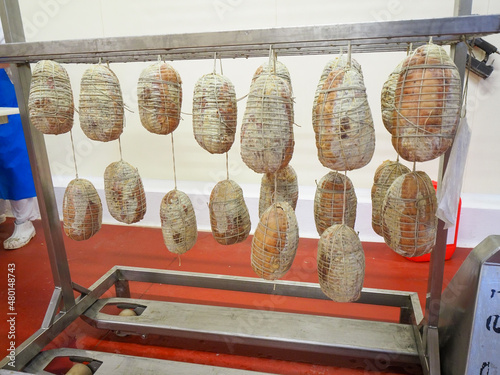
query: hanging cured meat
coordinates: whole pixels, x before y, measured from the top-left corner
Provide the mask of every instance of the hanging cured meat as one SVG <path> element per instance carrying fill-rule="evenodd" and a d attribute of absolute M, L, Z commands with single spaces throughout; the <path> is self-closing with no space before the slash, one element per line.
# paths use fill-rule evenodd
<path fill-rule="evenodd" d="M 287 202 L 279 202 L 271 206 L 265 211 L 261 217 L 253 238 L 251 248 L 251 265 L 255 273 L 260 277 L 269 280 L 275 280 L 280 278 L 285 275 L 292 265 L 298 245 L 299 236 L 297 220 L 293 209 Z"/>
<path fill-rule="evenodd" d="M 67 72 L 62 65 L 50 60 L 41 60 L 35 64 L 32 70 L 32 76 L 28 103 L 30 119 L 34 127 L 44 134 L 62 134 L 71 130 L 73 125 L 74 113 L 74 108 L 73 95 L 69 77 Z"/>
<path fill-rule="evenodd" d="M 452 144 L 458 123 L 460 112 L 461 86 L 459 73 L 457 68 L 444 49 L 437 45 L 429 43 L 418 48 L 405 59 L 400 71 L 394 97 L 394 108 L 391 125 L 392 143 L 399 155 L 404 159 L 410 161 L 422 162 L 434 159 L 443 154 Z"/>
<path fill-rule="evenodd" d="M 137 86 L 138 104 L 141 123 L 149 132 L 162 135 L 168 134 L 175 130 L 178 126 L 180 121 L 182 101 L 182 82 L 179 74 L 172 66 L 164 62 L 159 62 L 149 66 L 143 70 L 139 78 Z"/>
<path fill-rule="evenodd" d="M 79 106 L 79 116 L 81 128 L 87 137 L 93 140 L 105 142 L 116 140 L 122 134 L 124 119 L 124 107 L 122 95 L 118 78 L 111 69 L 104 65 L 93 65 L 86 70 L 82 76 Z"/>
<path fill-rule="evenodd" d="M 225 180 L 216 184 L 210 196 L 209 208 L 212 233 L 217 242 L 223 245 L 229 245 L 241 242 L 247 238 L 251 228 L 249 212 L 244 200 L 242 189 L 237 183 L 231 180 Z"/>
<path fill-rule="evenodd" d="M 368 164 L 373 155 L 375 146 L 375 136 L 372 117 L 367 98 L 362 75 L 354 66 L 348 65 L 347 67 L 331 70 L 319 93 L 314 109 L 315 113 L 314 122 L 314 127 L 319 160 L 324 166 L 333 170 L 346 171 L 360 168 Z"/>
<path fill-rule="evenodd" d="M 237 109 L 235 89 L 233 85 L 229 79 L 222 75 L 216 74 L 207 74 L 200 78 L 195 85 L 193 97 L 193 128 L 194 136 L 199 145 L 210 153 L 220 154 L 228 151 L 234 143 L 237 123 Z"/>
<path fill-rule="evenodd" d="M 433 248 L 435 243 L 437 226 L 437 219 L 436 215 L 437 205 L 436 193 L 430 178 L 422 170 L 405 174 L 397 178 L 389 188 L 384 199 L 381 210 L 383 235 L 386 243 L 389 247 L 399 254 L 406 257 L 415 257 L 429 253 Z"/>

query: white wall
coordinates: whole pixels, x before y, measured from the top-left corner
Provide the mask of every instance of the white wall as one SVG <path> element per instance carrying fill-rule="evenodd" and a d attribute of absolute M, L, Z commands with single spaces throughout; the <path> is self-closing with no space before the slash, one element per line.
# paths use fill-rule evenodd
<path fill-rule="evenodd" d="M 21 0 L 21 7 L 28 41 L 213 31 L 223 30 L 438 17 L 451 16 L 453 11 L 453 0 L 411 2 L 400 0 L 359 0 L 355 2 L 316 0 L 207 0 L 162 1 L 158 0 Z M 487 235 L 500 233 L 500 154 L 497 150 L 500 138 L 497 108 L 500 101 L 500 63 L 494 62 L 496 70 L 488 80 L 481 80 L 471 76 L 468 115 L 473 131 L 470 153 L 466 168 L 463 192 L 462 227 L 459 232 L 459 246 L 474 246 Z M 137 111 L 136 85 L 139 74 L 148 63 L 110 64 L 121 82 L 125 102 L 135 113 L 126 112 L 126 127 L 121 139 L 124 159 L 139 168 L 148 194 L 148 215 L 141 225 L 159 225 L 159 200 L 173 185 L 173 176 L 170 137 L 151 134 L 141 126 Z M 183 81 L 183 120 L 174 134 L 178 187 L 190 194 L 195 204 L 200 229 L 209 229 L 206 205 L 211 188 L 225 176 L 225 159 L 223 155 L 210 155 L 194 141 L 190 116 L 193 86 L 198 78 L 212 70 L 213 61 L 200 61 L 176 61 L 171 64 L 179 71 Z M 291 164 L 297 172 L 300 186 L 299 221 L 302 237 L 317 237 L 311 213 L 315 182 L 329 171 L 318 162 L 311 122 L 311 105 L 317 81 L 329 56 L 281 57 L 290 70 L 295 96 L 295 121 L 301 127 L 295 127 L 296 146 Z M 403 57 L 402 53 L 358 54 L 353 56 L 361 63 L 375 124 L 377 141 L 375 155 L 367 167 L 349 173 L 358 193 L 359 207 L 357 227 L 363 240 L 382 241 L 371 231 L 369 197 L 374 171 L 383 160 L 395 158 L 396 154 L 380 118 L 380 90 L 387 76 Z M 81 130 L 76 116 L 74 135 L 80 177 L 88 178 L 99 188 L 103 187 L 102 177 L 106 166 L 119 158 L 118 142 L 102 143 L 88 140 Z M 69 134 L 45 137 L 57 192 L 61 197 L 67 183 L 75 176 Z M 242 185 L 255 227 L 260 176 L 249 169 L 239 158 L 239 132 L 229 153 L 230 177 Z M 247 94 L 253 72 L 265 59 L 223 60 L 224 74 L 234 82 L 238 98 Z M 87 66 L 70 64 L 66 66 L 70 76 L 77 106 L 80 77 Z M 500 3 L 486 0 L 476 0 L 473 12 L 483 14 L 500 13 Z M 437 178 L 438 160 L 418 164 L 418 169 L 425 170 L 433 179 Z M 238 105 L 240 126 L 245 106 L 243 99 Z M 500 35 L 486 38 L 500 48 Z M 481 202 L 489 202 L 485 210 Z M 116 223 L 108 216 L 109 222 Z"/>

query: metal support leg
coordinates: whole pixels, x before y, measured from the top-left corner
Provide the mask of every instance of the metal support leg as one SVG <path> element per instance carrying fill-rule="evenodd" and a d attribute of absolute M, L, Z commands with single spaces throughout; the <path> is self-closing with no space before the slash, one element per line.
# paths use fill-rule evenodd
<path fill-rule="evenodd" d="M 28 109 L 28 101 L 31 78 L 30 64 L 21 64 L 11 65 L 13 78 L 28 152 L 34 180 L 43 227 L 55 286 L 61 289 L 62 303 L 61 307 L 65 311 L 71 308 L 75 303 L 70 274 L 57 207 L 46 149 L 43 135 L 30 124 Z M 6 42 L 9 43 L 25 41 L 19 5 L 17 1 L 0 0 L 0 14 Z"/>

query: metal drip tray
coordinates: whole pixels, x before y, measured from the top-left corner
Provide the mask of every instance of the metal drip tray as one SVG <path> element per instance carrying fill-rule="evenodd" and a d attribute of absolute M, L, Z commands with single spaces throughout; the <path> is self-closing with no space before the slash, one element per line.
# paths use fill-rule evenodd
<path fill-rule="evenodd" d="M 253 346 L 265 348 L 272 354 L 272 349 L 294 352 L 369 358 L 375 358 L 382 353 L 406 363 L 421 363 L 414 333 L 414 327 L 410 324 L 403 324 L 290 313 L 262 310 L 168 302 L 163 302 L 124 298 L 111 298 L 97 300 L 81 317 L 95 328 L 112 330 L 122 333 L 146 335 L 154 334 L 185 339 L 203 340 L 227 344 L 230 352 L 235 346 Z M 135 305 L 142 306 L 140 316 L 125 317 L 100 312 L 107 305 Z"/>

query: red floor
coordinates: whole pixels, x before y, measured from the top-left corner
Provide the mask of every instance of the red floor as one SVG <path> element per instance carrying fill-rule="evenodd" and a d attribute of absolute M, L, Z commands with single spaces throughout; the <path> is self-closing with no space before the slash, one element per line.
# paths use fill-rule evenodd
<path fill-rule="evenodd" d="M 222 246 L 217 244 L 210 233 L 200 233 L 196 246 L 181 257 L 181 262 L 164 247 L 160 229 L 105 225 L 98 234 L 88 241 L 76 242 L 64 237 L 73 281 L 87 288 L 113 266 L 118 265 L 255 277 L 250 265 L 250 238 L 240 245 Z M 114 333 L 96 330 L 78 319 L 51 343 L 47 348 L 64 347 L 93 350 L 229 367 L 233 367 L 277 374 L 362 374 L 379 373 L 381 364 L 367 361 L 358 369 L 345 368 L 342 362 L 332 365 L 283 361 L 279 360 L 174 348 L 168 339 L 131 337 L 119 338 Z M 132 297 L 164 300 L 262 308 L 283 311 L 311 313 L 322 315 L 346 316 L 391 321 L 397 321 L 399 314 L 398 309 L 354 304 L 337 304 L 330 301 L 315 301 L 296 298 L 281 298 L 232 292 L 218 292 L 197 288 L 190 288 L 139 283 L 131 283 Z M 39 328 L 53 290 L 53 283 L 41 222 L 34 222 L 38 233 L 28 246 L 15 251 L 0 250 L 2 273 L 6 276 L 8 264 L 15 264 L 16 292 L 15 308 L 17 313 L 15 331 L 15 341 L 18 346 Z M 427 287 L 428 263 L 411 262 L 394 253 L 383 244 L 365 243 L 366 268 L 365 287 L 398 290 L 417 291 L 424 302 Z M 317 283 L 315 255 L 317 240 L 301 239 L 295 262 L 284 279 Z M 457 249 L 452 259 L 446 262 L 445 273 L 445 283 L 450 280 L 467 255 L 470 249 Z M 0 316 L 7 317 L 8 298 L 6 277 L 2 277 L 0 287 Z M 9 346 L 8 325 L 2 324 L 0 330 L 0 353 L 6 353 Z M 4 240 L 12 233 L 13 223 L 11 219 L 0 226 L 0 242 Z M 410 368 L 397 373 L 413 373 L 415 369 Z M 114 296 L 114 291 L 110 290 L 104 296 Z"/>

